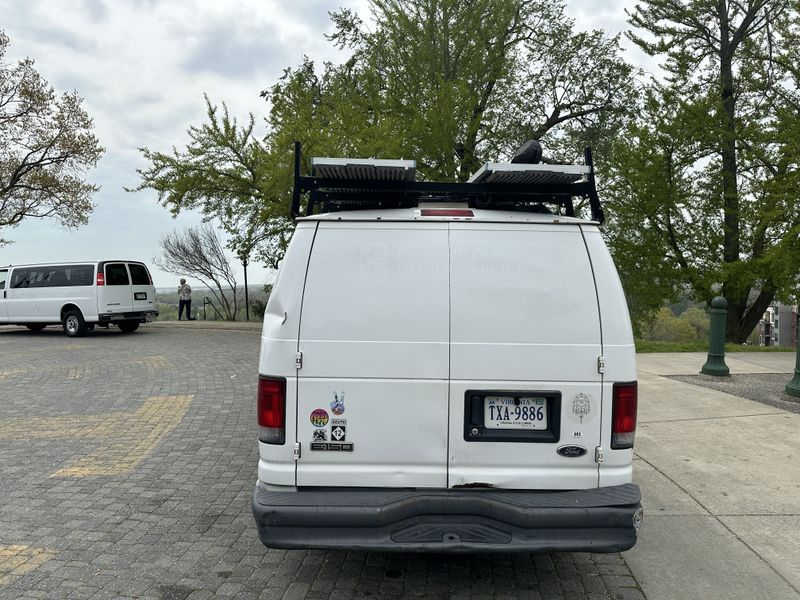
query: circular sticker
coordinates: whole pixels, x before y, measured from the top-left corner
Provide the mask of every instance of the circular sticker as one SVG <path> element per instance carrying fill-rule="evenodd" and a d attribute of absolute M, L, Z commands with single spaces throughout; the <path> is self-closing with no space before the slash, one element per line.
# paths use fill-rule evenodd
<path fill-rule="evenodd" d="M 583 393 L 579 393 L 567 402 L 567 416 L 574 422 L 578 424 L 583 424 L 593 419 L 597 413 L 598 408 L 594 399 L 589 395 Z"/>
<path fill-rule="evenodd" d="M 329 421 L 329 415 L 324 409 L 318 408 L 311 412 L 310 417 L 311 424 L 315 427 L 323 427 L 327 425 Z"/>

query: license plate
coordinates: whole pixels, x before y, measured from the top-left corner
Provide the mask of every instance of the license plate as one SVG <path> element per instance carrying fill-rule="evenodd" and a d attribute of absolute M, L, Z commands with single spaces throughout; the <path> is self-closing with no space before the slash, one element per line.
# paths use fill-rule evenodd
<path fill-rule="evenodd" d="M 547 404 L 544 397 L 525 397 L 487 396 L 484 400 L 484 427 L 488 429 L 510 429 L 543 430 L 547 429 Z"/>
<path fill-rule="evenodd" d="M 134 295 L 134 299 L 138 301 L 139 300 L 146 300 L 147 298 L 147 293 L 143 292 L 135 292 Z"/>

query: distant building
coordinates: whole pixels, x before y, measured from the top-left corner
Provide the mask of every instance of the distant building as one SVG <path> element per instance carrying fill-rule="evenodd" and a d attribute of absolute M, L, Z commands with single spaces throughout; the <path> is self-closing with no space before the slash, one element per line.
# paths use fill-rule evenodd
<path fill-rule="evenodd" d="M 775 302 L 772 306 L 768 307 L 758 325 L 760 346 L 769 346 L 797 347 L 797 327 L 798 305 L 787 305 Z"/>

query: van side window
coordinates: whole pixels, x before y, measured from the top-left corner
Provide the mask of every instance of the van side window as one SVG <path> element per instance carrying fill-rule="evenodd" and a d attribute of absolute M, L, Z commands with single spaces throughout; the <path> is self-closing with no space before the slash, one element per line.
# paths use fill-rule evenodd
<path fill-rule="evenodd" d="M 128 267 L 130 271 L 133 286 L 134 285 L 150 285 L 150 281 L 147 270 L 144 265 L 133 263 L 128 263 Z"/>
<path fill-rule="evenodd" d="M 0 270 L 0 290 L 6 289 L 5 288 L 8 270 Z"/>
<path fill-rule="evenodd" d="M 69 266 L 45 266 L 28 269 L 25 276 L 26 281 L 15 287 L 33 287 L 37 288 L 50 287 L 85 286 L 91 286 L 93 281 L 94 267 L 91 265 L 71 265 Z"/>
<path fill-rule="evenodd" d="M 28 274 L 27 270 L 21 269 L 23 270 L 18 269 L 13 271 L 13 274 L 11 282 L 11 288 L 17 289 L 18 288 L 25 288 L 29 287 L 29 281 L 27 276 Z"/>
<path fill-rule="evenodd" d="M 50 287 L 57 267 L 39 267 L 34 269 L 29 269 L 27 273 L 28 287 Z"/>
<path fill-rule="evenodd" d="M 94 281 L 94 265 L 73 265 L 65 269 L 65 271 L 68 283 L 63 285 L 78 286 L 91 286 Z"/>
<path fill-rule="evenodd" d="M 124 264 L 111 264 L 105 266 L 105 284 L 110 286 L 119 285 L 129 285 L 129 280 L 127 270 Z"/>

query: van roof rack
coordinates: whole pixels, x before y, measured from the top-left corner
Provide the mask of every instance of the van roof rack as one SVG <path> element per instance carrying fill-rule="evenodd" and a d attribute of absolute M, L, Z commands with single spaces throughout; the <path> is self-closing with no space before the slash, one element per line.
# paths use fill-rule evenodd
<path fill-rule="evenodd" d="M 318 207 L 320 212 L 417 207 L 420 202 L 465 202 L 471 208 L 537 212 L 548 212 L 545 204 L 556 205 L 566 216 L 575 217 L 573 198 L 584 198 L 588 200 L 593 220 L 602 224 L 604 216 L 596 189 L 591 149 L 587 147 L 584 152 L 585 165 L 498 163 L 486 163 L 465 183 L 447 183 L 416 181 L 416 163 L 412 160 L 359 159 L 337 158 L 312 158 L 312 176 L 300 175 L 301 153 L 301 142 L 294 142 L 294 183 L 291 215 L 295 218 L 300 216 L 300 203 L 302 194 L 309 193 L 305 216 L 312 216 Z"/>

